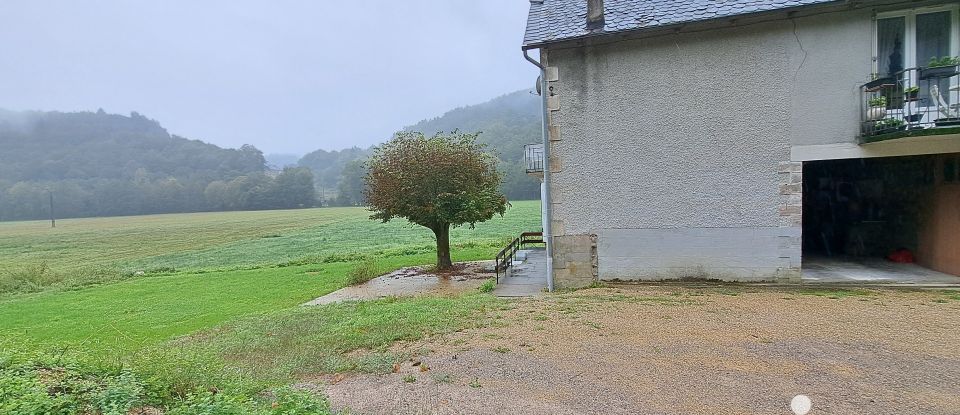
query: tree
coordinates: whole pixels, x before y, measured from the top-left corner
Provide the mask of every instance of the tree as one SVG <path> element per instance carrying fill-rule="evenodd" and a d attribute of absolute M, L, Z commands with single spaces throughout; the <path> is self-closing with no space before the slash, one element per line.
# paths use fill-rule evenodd
<path fill-rule="evenodd" d="M 343 206 L 358 206 L 364 204 L 363 195 L 365 183 L 364 182 L 367 172 L 364 160 L 359 159 L 348 162 L 343 168 L 338 188 L 337 204 Z"/>
<path fill-rule="evenodd" d="M 499 190 L 501 176 L 497 169 L 497 159 L 485 151 L 485 146 L 476 142 L 478 134 L 461 133 L 456 130 L 449 134 L 439 133 L 429 138 L 418 132 L 402 132 L 386 143 L 376 148 L 369 161 L 364 196 L 373 214 L 370 218 L 387 222 L 394 218 L 403 218 L 434 231 L 437 243 L 437 268 L 448 269 L 452 267 L 449 245 L 449 228 L 468 224 L 472 229 L 475 223 L 488 220 L 496 214 L 504 215 L 508 203 Z"/>
<path fill-rule="evenodd" d="M 316 201 L 316 191 L 314 185 L 314 176 L 310 169 L 303 167 L 285 167 L 281 173 L 277 176 L 274 182 L 275 192 L 274 199 L 279 203 L 279 207 L 285 209 L 311 207 L 315 205 Z"/>

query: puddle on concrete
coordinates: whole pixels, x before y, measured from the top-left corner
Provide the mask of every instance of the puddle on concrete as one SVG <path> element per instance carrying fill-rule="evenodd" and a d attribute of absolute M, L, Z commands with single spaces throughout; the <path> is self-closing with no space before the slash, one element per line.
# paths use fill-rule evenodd
<path fill-rule="evenodd" d="M 319 305 L 345 301 L 367 300 L 393 296 L 444 295 L 453 295 L 475 290 L 486 280 L 495 276 L 492 270 L 494 261 L 482 261 L 480 262 L 458 263 L 453 271 L 442 273 L 433 273 L 428 271 L 423 267 L 408 267 L 381 276 L 359 285 L 344 288 L 313 300 L 302 305 Z"/>

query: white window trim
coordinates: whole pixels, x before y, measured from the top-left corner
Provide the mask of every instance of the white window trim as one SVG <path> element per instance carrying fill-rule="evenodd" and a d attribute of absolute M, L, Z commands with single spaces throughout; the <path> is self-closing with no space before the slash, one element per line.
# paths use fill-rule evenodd
<path fill-rule="evenodd" d="M 904 17 L 905 24 L 904 47 L 904 68 L 912 68 L 926 65 L 926 61 L 916 62 L 916 15 L 929 13 L 951 11 L 951 39 L 950 56 L 960 56 L 960 5 L 954 4 L 939 6 L 916 8 L 890 12 L 876 13 L 873 28 L 874 32 L 872 41 L 873 47 L 873 73 L 880 73 L 879 64 L 877 34 L 879 33 L 878 20 L 886 18 L 899 17 Z"/>

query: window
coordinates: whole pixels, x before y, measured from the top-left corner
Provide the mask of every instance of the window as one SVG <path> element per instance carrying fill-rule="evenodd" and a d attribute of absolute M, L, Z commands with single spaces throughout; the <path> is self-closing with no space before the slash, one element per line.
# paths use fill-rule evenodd
<path fill-rule="evenodd" d="M 878 14 L 876 22 L 875 57 L 875 72 L 882 76 L 895 76 L 897 72 L 911 68 L 927 66 L 931 58 L 960 55 L 958 27 L 958 5 L 919 9 L 907 11 Z M 932 103 L 930 92 L 931 81 L 919 81 L 915 72 L 911 72 L 914 79 L 905 80 L 911 85 L 918 85 L 921 102 Z M 949 99 L 947 92 L 951 86 L 950 79 L 941 79 L 938 87 L 944 98 Z"/>

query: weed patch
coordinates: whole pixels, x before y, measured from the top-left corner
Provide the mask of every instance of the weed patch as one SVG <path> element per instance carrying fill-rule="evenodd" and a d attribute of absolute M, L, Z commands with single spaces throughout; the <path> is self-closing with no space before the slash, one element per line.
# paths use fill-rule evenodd
<path fill-rule="evenodd" d="M 493 291 L 495 289 L 496 285 L 496 281 L 494 278 L 490 278 L 483 282 L 478 288 L 479 291 L 483 293 L 489 293 Z"/>
<path fill-rule="evenodd" d="M 348 279 L 349 285 L 358 285 L 366 282 L 381 275 L 381 269 L 378 263 L 375 259 L 369 259 L 357 265 L 349 274 Z"/>

